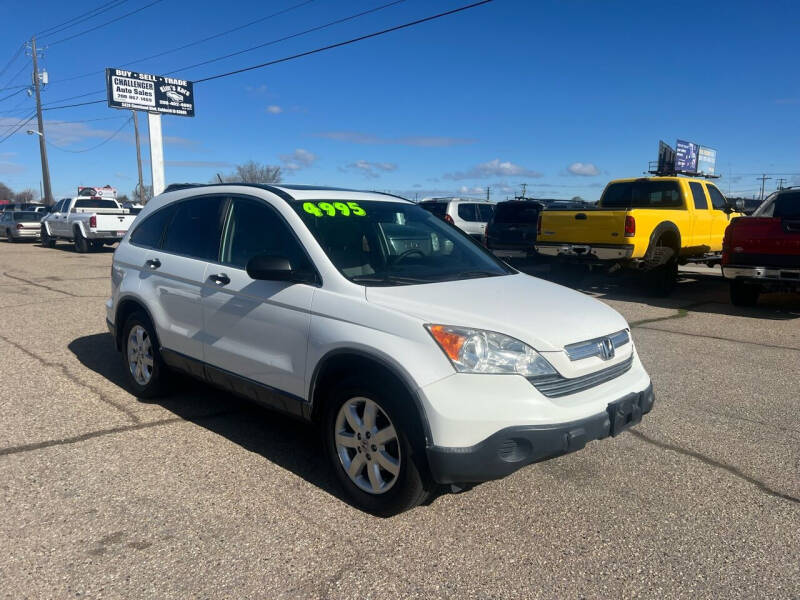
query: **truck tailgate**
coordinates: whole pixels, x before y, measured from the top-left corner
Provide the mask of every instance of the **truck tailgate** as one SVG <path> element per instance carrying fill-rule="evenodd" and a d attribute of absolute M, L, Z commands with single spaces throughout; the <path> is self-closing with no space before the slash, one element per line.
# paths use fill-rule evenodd
<path fill-rule="evenodd" d="M 538 242 L 554 242 L 584 244 L 625 244 L 624 231 L 626 211 L 612 210 L 560 211 L 550 211 L 546 210 L 541 213 L 541 230 Z"/>
<path fill-rule="evenodd" d="M 123 233 L 127 231 L 135 219 L 136 215 L 110 214 L 98 214 L 96 216 L 97 223 L 95 228 L 92 228 L 96 231 L 114 231 Z"/>
<path fill-rule="evenodd" d="M 724 250 L 729 257 L 729 264 L 763 266 L 800 267 L 800 219 L 765 217 L 742 217 L 734 220 L 726 231 Z"/>

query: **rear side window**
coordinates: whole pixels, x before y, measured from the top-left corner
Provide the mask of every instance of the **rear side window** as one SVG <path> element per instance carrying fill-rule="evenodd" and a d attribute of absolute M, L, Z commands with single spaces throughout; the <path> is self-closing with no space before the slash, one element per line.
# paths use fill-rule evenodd
<path fill-rule="evenodd" d="M 293 268 L 302 271 L 311 271 L 311 265 L 299 243 L 283 220 L 273 208 L 255 200 L 236 198 L 227 224 L 220 262 L 244 269 L 251 258 L 261 254 L 279 255 L 288 258 Z"/>
<path fill-rule="evenodd" d="M 163 250 L 169 252 L 203 260 L 217 260 L 223 215 L 223 211 L 226 204 L 225 198 L 221 196 L 202 196 L 177 203 L 174 216 L 167 228 L 162 246 Z"/>
<path fill-rule="evenodd" d="M 789 218 L 791 219 L 800 218 L 800 192 L 783 192 L 775 199 L 773 216 L 777 218 Z"/>
<path fill-rule="evenodd" d="M 113 200 L 93 199 L 80 199 L 76 200 L 74 208 L 87 208 L 110 209 L 117 209 L 118 207 L 117 203 Z"/>
<path fill-rule="evenodd" d="M 705 193 L 701 184 L 697 182 L 690 182 L 690 186 L 693 198 L 694 204 L 695 209 L 702 210 L 708 210 L 708 204 Z"/>
<path fill-rule="evenodd" d="M 36 212 L 16 212 L 12 213 L 15 221 L 20 222 L 35 222 L 41 220 L 41 215 Z"/>
<path fill-rule="evenodd" d="M 419 206 L 424 209 L 438 217 L 444 219 L 446 213 L 447 203 L 443 202 L 422 202 Z"/>
<path fill-rule="evenodd" d="M 172 204 L 159 210 L 144 219 L 144 221 L 137 225 L 130 238 L 131 243 L 148 248 L 160 248 L 160 244 L 165 227 L 169 222 L 174 214 L 176 208 L 176 204 Z"/>
<path fill-rule="evenodd" d="M 465 221 L 472 222 L 476 222 L 479 220 L 477 215 L 476 208 L 476 204 L 468 204 L 462 203 L 457 205 L 457 213 L 459 218 Z"/>
<path fill-rule="evenodd" d="M 525 202 L 519 202 L 511 201 L 498 204 L 495 209 L 494 214 L 494 223 L 529 224 L 537 224 L 540 209 L 539 205 L 535 205 Z"/>
<path fill-rule="evenodd" d="M 476 205 L 479 221 L 484 222 L 488 222 L 492 217 L 494 213 L 494 206 L 490 204 L 480 204 Z"/>
<path fill-rule="evenodd" d="M 713 185 L 707 185 L 708 192 L 711 199 L 712 207 L 716 210 L 723 210 L 726 208 L 727 204 L 725 199 L 721 192 Z"/>
<path fill-rule="evenodd" d="M 644 208 L 678 208 L 683 206 L 679 185 L 677 181 L 642 180 L 638 181 L 613 183 L 606 188 L 598 205 L 602 208 L 615 209 Z"/>

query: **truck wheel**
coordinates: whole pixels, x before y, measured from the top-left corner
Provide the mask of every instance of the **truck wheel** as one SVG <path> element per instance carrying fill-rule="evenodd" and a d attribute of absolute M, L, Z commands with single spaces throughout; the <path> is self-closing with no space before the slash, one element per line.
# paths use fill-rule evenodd
<path fill-rule="evenodd" d="M 153 398 L 162 395 L 166 388 L 166 383 L 167 370 L 161 358 L 157 338 L 152 324 L 147 316 L 141 312 L 135 312 L 128 317 L 125 323 L 122 334 L 122 354 L 125 374 L 130 387 L 138 398 Z"/>
<path fill-rule="evenodd" d="M 733 305 L 747 307 L 751 307 L 756 305 L 760 294 L 760 287 L 740 280 L 733 280 L 730 284 L 730 297 Z"/>
<path fill-rule="evenodd" d="M 42 247 L 51 248 L 55 247 L 56 240 L 49 235 L 45 226 L 41 225 L 41 234 L 40 232 L 41 243 Z"/>
<path fill-rule="evenodd" d="M 89 243 L 87 239 L 81 233 L 80 229 L 76 228 L 74 231 L 74 243 L 75 251 L 79 253 L 84 253 L 88 252 L 89 248 Z"/>
<path fill-rule="evenodd" d="M 390 516 L 417 506 L 428 498 L 433 487 L 428 478 L 423 443 L 412 415 L 398 394 L 392 392 L 390 388 L 353 379 L 343 381 L 333 393 L 326 404 L 322 425 L 325 451 L 336 478 L 348 497 L 361 509 L 380 516 Z"/>

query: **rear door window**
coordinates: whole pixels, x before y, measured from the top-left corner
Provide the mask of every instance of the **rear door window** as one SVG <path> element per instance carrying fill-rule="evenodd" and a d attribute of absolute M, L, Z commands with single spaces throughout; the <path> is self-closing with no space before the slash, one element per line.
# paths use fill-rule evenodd
<path fill-rule="evenodd" d="M 141 223 L 137 225 L 130 238 L 132 244 L 149 248 L 160 248 L 162 238 L 165 227 L 171 220 L 176 208 L 176 204 L 172 204 L 158 210 L 144 219 Z"/>
<path fill-rule="evenodd" d="M 167 227 L 162 246 L 164 251 L 202 260 L 214 261 L 218 259 L 219 244 L 223 217 L 223 212 L 227 200 L 221 196 L 203 196 L 189 199 L 177 203 L 175 213 L 171 222 Z"/>
<path fill-rule="evenodd" d="M 708 204 L 705 193 L 701 184 L 697 182 L 690 182 L 690 186 L 693 198 L 694 205 L 695 209 L 700 210 L 708 210 Z"/>
<path fill-rule="evenodd" d="M 475 222 L 479 220 L 477 215 L 476 208 L 476 204 L 466 203 L 459 203 L 458 206 L 457 213 L 460 219 L 469 222 Z"/>
<path fill-rule="evenodd" d="M 707 187 L 712 206 L 716 210 L 723 210 L 726 208 L 727 204 L 724 197 L 720 191 L 716 187 L 712 185 L 707 185 Z"/>

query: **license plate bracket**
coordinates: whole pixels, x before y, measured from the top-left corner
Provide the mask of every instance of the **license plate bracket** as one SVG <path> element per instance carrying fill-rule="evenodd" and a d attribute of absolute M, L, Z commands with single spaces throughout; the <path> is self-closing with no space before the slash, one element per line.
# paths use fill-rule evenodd
<path fill-rule="evenodd" d="M 632 395 L 607 405 L 607 409 L 610 421 L 610 427 L 609 434 L 614 437 L 640 422 L 642 418 L 642 412 L 638 395 Z"/>

